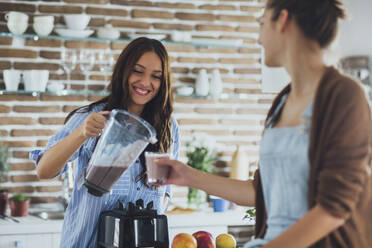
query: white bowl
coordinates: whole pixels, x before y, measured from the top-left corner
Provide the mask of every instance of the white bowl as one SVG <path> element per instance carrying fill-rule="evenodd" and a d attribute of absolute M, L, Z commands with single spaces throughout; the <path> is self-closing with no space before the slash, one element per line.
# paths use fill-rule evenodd
<path fill-rule="evenodd" d="M 62 91 L 64 89 L 64 85 L 62 83 L 56 82 L 50 82 L 52 83 L 48 83 L 47 88 L 48 91 L 57 92 Z"/>
<path fill-rule="evenodd" d="M 190 42 L 191 40 L 191 34 L 189 32 L 173 31 L 171 34 L 171 40 L 177 42 Z"/>
<path fill-rule="evenodd" d="M 98 28 L 97 32 L 97 36 L 101 38 L 116 39 L 118 39 L 120 36 L 120 31 L 114 28 L 110 25 L 108 25 L 103 28 Z"/>
<path fill-rule="evenodd" d="M 85 30 L 80 30 L 62 29 L 55 29 L 55 31 L 58 35 L 63 36 L 78 38 L 85 38 L 89 36 L 94 33 L 94 30 L 89 30 L 91 29 Z"/>
<path fill-rule="evenodd" d="M 182 86 L 184 87 L 177 88 L 177 94 L 184 96 L 188 96 L 192 95 L 193 91 L 194 91 L 193 87 L 186 86 Z"/>
<path fill-rule="evenodd" d="M 49 76 L 49 71 L 47 70 L 27 70 L 23 72 L 24 78 L 25 90 L 28 91 L 41 91 L 41 92 L 45 91 Z"/>
<path fill-rule="evenodd" d="M 68 29 L 73 30 L 84 30 L 87 26 L 91 18 L 89 15 L 83 14 L 68 14 L 63 16 Z"/>
<path fill-rule="evenodd" d="M 52 32 L 54 24 L 47 23 L 37 22 L 38 23 L 33 23 L 33 28 L 36 34 L 40 35 L 41 36 L 46 36 L 50 34 Z"/>
<path fill-rule="evenodd" d="M 33 22 L 36 23 L 43 23 L 54 24 L 54 16 L 36 16 L 33 18 Z"/>

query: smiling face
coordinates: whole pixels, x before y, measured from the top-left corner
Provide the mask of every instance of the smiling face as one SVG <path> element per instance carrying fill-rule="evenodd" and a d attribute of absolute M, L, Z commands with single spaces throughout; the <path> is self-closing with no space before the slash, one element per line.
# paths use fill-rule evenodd
<path fill-rule="evenodd" d="M 145 52 L 140 58 L 134 66 L 132 70 L 128 79 L 128 86 L 129 90 L 130 102 L 129 108 L 139 108 L 143 109 L 146 103 L 150 102 L 157 94 L 161 85 L 162 77 L 162 63 L 160 59 L 156 53 L 152 52 Z"/>

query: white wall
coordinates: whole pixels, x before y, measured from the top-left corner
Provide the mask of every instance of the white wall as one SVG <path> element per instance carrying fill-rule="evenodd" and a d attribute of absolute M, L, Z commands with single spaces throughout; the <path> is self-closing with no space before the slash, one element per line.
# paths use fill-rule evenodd
<path fill-rule="evenodd" d="M 372 0 L 343 0 L 348 18 L 340 22 L 339 30 L 339 34 L 335 42 L 334 42 L 326 53 L 324 58 L 327 64 L 336 64 L 339 59 L 346 56 L 357 55 L 370 55 L 371 65 L 372 68 Z M 284 69 L 273 68 L 269 68 L 262 64 L 262 90 L 265 92 L 279 92 L 290 80 Z"/>
<path fill-rule="evenodd" d="M 353 55 L 369 55 L 372 59 L 372 0 L 343 0 L 346 10 L 348 16 L 347 20 L 341 22 L 339 32 L 340 31 L 339 42 L 341 57 Z"/>

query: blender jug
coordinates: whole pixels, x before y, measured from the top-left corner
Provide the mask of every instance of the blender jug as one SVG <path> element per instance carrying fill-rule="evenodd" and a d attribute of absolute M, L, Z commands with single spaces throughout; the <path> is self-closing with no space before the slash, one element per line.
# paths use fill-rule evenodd
<path fill-rule="evenodd" d="M 87 168 L 85 176 L 84 185 L 88 188 L 88 192 L 96 196 L 100 196 L 104 193 L 109 192 L 112 187 L 118 180 L 122 174 L 138 157 L 143 151 L 149 143 L 155 143 L 157 142 L 155 129 L 151 125 L 141 118 L 123 110 L 115 109 L 111 111 L 110 116 L 95 148 Z"/>

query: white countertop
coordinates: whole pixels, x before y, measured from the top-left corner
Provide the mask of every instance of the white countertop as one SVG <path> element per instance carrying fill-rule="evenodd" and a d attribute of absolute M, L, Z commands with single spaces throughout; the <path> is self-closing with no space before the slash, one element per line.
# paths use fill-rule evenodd
<path fill-rule="evenodd" d="M 245 215 L 245 211 L 239 210 L 231 210 L 224 212 L 197 212 L 185 214 L 175 214 L 167 215 L 168 219 L 168 227 L 181 227 L 204 226 L 211 226 L 224 225 L 228 226 L 249 225 L 254 225 L 254 221 L 246 219 L 244 221 L 243 218 Z"/>
<path fill-rule="evenodd" d="M 223 225 L 227 226 L 246 225 L 254 225 L 253 221 L 247 219 L 243 220 L 245 213 L 241 210 L 232 210 L 224 212 L 197 212 L 181 214 L 175 214 L 167 215 L 169 229 L 183 227 L 199 227 L 218 226 Z M 60 233 L 62 229 L 63 220 L 46 220 L 30 215 L 26 217 L 16 217 L 21 223 L 16 223 L 0 219 L 0 235 L 21 234 L 46 233 Z"/>
<path fill-rule="evenodd" d="M 23 217 L 11 217 L 17 219 L 20 223 L 4 220 L 0 219 L 0 235 L 20 234 L 53 233 L 61 233 L 62 229 L 63 220 L 44 220 L 40 218 L 33 216 L 29 216 Z"/>

